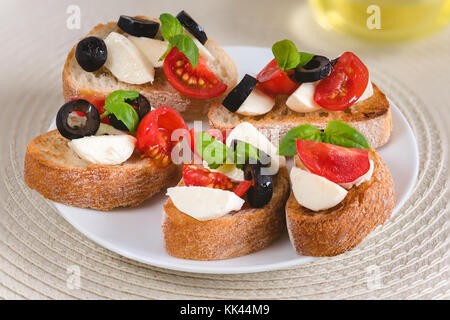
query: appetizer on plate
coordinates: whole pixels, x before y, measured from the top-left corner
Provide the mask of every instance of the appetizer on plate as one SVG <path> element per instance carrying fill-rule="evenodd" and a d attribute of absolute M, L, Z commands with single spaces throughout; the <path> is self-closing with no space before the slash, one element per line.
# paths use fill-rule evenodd
<path fill-rule="evenodd" d="M 58 130 L 54 130 L 38 136 L 27 145 L 24 167 L 24 178 L 27 185 L 48 199 L 68 205 L 99 210 L 110 210 L 116 207 L 136 206 L 168 186 L 176 184 L 178 175 L 177 166 L 171 162 L 171 150 L 174 144 L 169 138 L 175 129 L 183 129 L 187 131 L 187 125 L 179 114 L 170 107 L 162 106 L 151 111 L 149 103 L 146 98 L 137 92 L 120 90 L 112 93 L 107 97 L 102 115 L 97 108 L 87 100 L 78 99 L 64 104 L 57 114 L 56 122 Z M 112 123 L 117 128 L 99 121 L 114 115 Z"/>
<path fill-rule="evenodd" d="M 166 13 L 160 15 L 159 20 L 141 16 L 135 17 L 121 16 L 118 21 L 98 25 L 83 39 L 78 42 L 69 53 L 63 71 L 63 93 L 66 101 L 77 98 L 87 99 L 101 108 L 105 98 L 110 92 L 121 89 L 137 91 L 147 98 L 153 106 L 170 105 L 186 119 L 191 120 L 205 117 L 210 107 L 221 102 L 225 93 L 236 84 L 237 78 L 236 66 L 230 58 L 213 40 L 209 39 L 200 25 L 196 23 L 188 13 L 182 11 L 175 17 Z"/>
<path fill-rule="evenodd" d="M 377 148 L 388 142 L 392 129 L 392 122 L 389 102 L 377 86 L 371 82 L 369 71 L 362 61 L 353 52 L 345 52 L 338 58 L 331 61 L 323 56 L 298 51 L 294 43 L 288 40 L 283 40 L 274 44 L 272 48 L 275 58 L 255 77 L 247 74 L 228 94 L 221 104 L 211 107 L 208 116 L 211 126 L 222 130 L 232 128 L 242 122 L 249 122 L 262 131 L 275 143 L 291 129 L 305 123 L 309 123 L 320 129 L 324 129 L 329 120 L 341 120 L 360 131 L 367 139 L 373 148 Z"/>
<path fill-rule="evenodd" d="M 297 253 L 302 255 L 317 256 L 335 256 L 355 247 L 376 227 L 383 224 L 390 217 L 395 205 L 395 196 L 394 185 L 388 168 L 377 152 L 370 148 L 363 135 L 344 123 L 337 121 L 330 121 L 323 132 L 308 124 L 292 129 L 280 144 L 280 153 L 292 155 L 292 150 L 296 149 L 295 166 L 290 170 L 291 194 L 286 205 L 286 218 L 289 237 Z"/>
<path fill-rule="evenodd" d="M 182 179 L 178 185 L 167 190 L 169 198 L 164 206 L 164 210 L 162 226 L 165 248 L 170 255 L 180 258 L 198 260 L 214 260 L 231 258 L 244 255 L 265 248 L 285 231 L 285 223 L 284 210 L 286 201 L 289 195 L 289 181 L 284 157 L 278 155 L 276 147 L 272 144 L 249 123 L 241 123 L 225 137 L 219 132 L 208 131 L 193 134 L 196 138 L 192 143 L 192 147 L 203 160 L 204 165 L 185 164 L 182 171 Z"/>

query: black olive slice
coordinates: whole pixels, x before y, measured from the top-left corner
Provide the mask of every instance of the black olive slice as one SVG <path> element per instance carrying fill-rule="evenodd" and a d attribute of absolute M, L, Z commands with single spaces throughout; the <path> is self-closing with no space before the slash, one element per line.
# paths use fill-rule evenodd
<path fill-rule="evenodd" d="M 184 10 L 179 13 L 176 17 L 187 31 L 191 33 L 200 43 L 204 45 L 208 39 L 206 34 L 201 26 L 187 13 Z"/>
<path fill-rule="evenodd" d="M 260 208 L 269 203 L 272 197 L 273 193 L 273 184 L 271 175 L 262 175 L 261 172 L 262 166 L 258 164 L 246 164 L 244 167 L 244 179 L 253 181 L 253 186 L 251 186 L 247 192 L 247 199 L 250 205 L 254 208 Z"/>
<path fill-rule="evenodd" d="M 244 102 L 254 89 L 258 81 L 253 77 L 247 74 L 246 74 L 236 87 L 232 89 L 224 100 L 223 99 L 222 105 L 232 112 L 236 112 L 242 104 Z"/>
<path fill-rule="evenodd" d="M 121 15 L 118 21 L 117 25 L 125 32 L 136 37 L 140 37 L 155 38 L 160 26 L 159 22 L 144 19 L 136 17 L 127 16 L 125 15 Z"/>
<path fill-rule="evenodd" d="M 139 116 L 139 120 L 143 120 L 142 119 L 151 109 L 151 107 L 150 103 L 146 97 L 140 94 L 139 94 L 138 98 L 137 98 L 133 100 L 128 99 L 124 101 L 133 106 L 137 106 L 137 112 Z M 120 120 L 118 120 L 116 116 L 114 114 L 110 114 L 108 117 L 111 125 L 115 128 L 119 130 L 128 131 L 128 129 L 124 123 Z"/>
<path fill-rule="evenodd" d="M 82 99 L 78 99 L 67 103 L 63 105 L 60 109 L 57 114 L 56 121 L 57 128 L 61 135 L 68 139 L 76 139 L 81 138 L 87 136 L 93 135 L 97 132 L 100 125 L 100 117 L 97 108 L 92 104 L 88 101 Z M 70 126 L 68 121 L 70 114 L 75 111 L 82 112 L 86 117 L 86 122 L 81 126 Z"/>
<path fill-rule="evenodd" d="M 333 67 L 328 58 L 321 56 L 315 55 L 307 64 L 302 67 L 295 69 L 294 75 L 294 79 L 298 82 L 304 83 L 307 82 L 314 82 L 326 78 L 330 73 Z"/>
<path fill-rule="evenodd" d="M 266 167 L 270 166 L 271 162 L 271 157 L 267 154 L 259 149 L 257 149 L 259 158 L 258 160 L 254 159 L 250 160 L 249 163 L 252 164 L 256 164 L 262 167 Z M 230 147 L 234 152 L 236 149 L 238 144 L 244 141 L 241 141 L 236 139 L 232 141 L 230 145 Z"/>
<path fill-rule="evenodd" d="M 107 59 L 107 48 L 105 43 L 102 39 L 95 37 L 91 36 L 83 39 L 78 43 L 76 48 L 75 55 L 76 59 L 78 63 L 84 70 L 88 72 L 92 72 L 97 70 L 103 66 Z"/>

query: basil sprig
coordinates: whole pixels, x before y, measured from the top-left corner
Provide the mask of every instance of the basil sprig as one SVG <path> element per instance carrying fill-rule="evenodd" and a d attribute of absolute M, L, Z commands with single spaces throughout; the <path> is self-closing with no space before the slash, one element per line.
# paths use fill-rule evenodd
<path fill-rule="evenodd" d="M 364 136 L 357 130 L 347 124 L 337 120 L 332 120 L 328 122 L 327 126 L 323 132 L 310 124 L 301 125 L 290 130 L 287 133 L 280 142 L 278 153 L 284 156 L 293 156 L 297 154 L 296 145 L 296 139 L 307 140 L 313 140 L 345 147 L 349 148 L 370 149 L 370 147 Z"/>
<path fill-rule="evenodd" d="M 196 149 L 197 153 L 208 163 L 208 167 L 212 169 L 216 169 L 227 162 L 227 158 L 228 159 L 232 157 L 232 150 L 227 146 L 214 138 L 206 132 L 199 132 L 197 136 L 197 140 Z"/>
<path fill-rule="evenodd" d="M 102 119 L 111 114 L 115 115 L 117 119 L 123 122 L 130 132 L 136 131 L 139 121 L 139 116 L 136 110 L 129 104 L 124 101 L 127 100 L 133 100 L 139 97 L 139 92 L 135 91 L 117 90 L 108 95 L 105 101 L 104 109 L 107 110 L 99 117 Z"/>
<path fill-rule="evenodd" d="M 208 163 L 208 167 L 212 169 L 216 169 L 222 165 L 227 164 L 234 163 L 238 169 L 243 169 L 245 163 L 256 163 L 256 161 L 260 160 L 259 151 L 257 148 L 247 143 L 239 141 L 236 145 L 234 151 L 229 147 L 216 139 L 206 132 L 199 132 L 197 136 L 196 152 Z"/>
<path fill-rule="evenodd" d="M 293 42 L 287 39 L 276 42 L 272 47 L 272 51 L 274 55 L 276 61 L 281 70 L 285 71 L 301 67 L 307 64 L 315 55 L 310 53 L 303 52 L 299 52 Z"/>
<path fill-rule="evenodd" d="M 167 55 L 173 47 L 177 47 L 179 51 L 183 53 L 187 57 L 191 64 L 194 69 L 197 65 L 199 60 L 199 53 L 197 45 L 194 42 L 191 37 L 183 33 L 183 27 L 177 18 L 168 13 L 164 13 L 160 15 L 161 27 L 161 34 L 169 43 L 168 47 L 165 53 L 161 56 L 159 60 L 162 61 Z"/>

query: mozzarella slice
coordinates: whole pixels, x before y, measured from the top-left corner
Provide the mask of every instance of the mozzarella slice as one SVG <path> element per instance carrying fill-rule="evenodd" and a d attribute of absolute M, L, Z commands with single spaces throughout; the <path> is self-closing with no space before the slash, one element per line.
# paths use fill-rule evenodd
<path fill-rule="evenodd" d="M 241 209 L 245 201 L 234 193 L 230 191 L 205 187 L 191 186 L 180 186 L 178 187 L 168 188 L 167 193 L 173 202 L 176 208 L 186 214 L 198 220 L 203 221 L 215 219 L 222 217 L 232 211 L 237 211 Z"/>
<path fill-rule="evenodd" d="M 317 85 L 319 81 L 314 82 L 301 84 L 297 90 L 288 97 L 286 104 L 291 110 L 298 112 L 302 112 L 306 113 L 315 111 L 323 108 L 314 101 L 314 93 Z M 355 103 L 365 100 L 369 98 L 373 95 L 373 87 L 369 77 L 369 81 L 363 94 Z"/>
<path fill-rule="evenodd" d="M 237 168 L 235 164 L 224 164 L 219 167 L 216 169 L 212 169 L 208 167 L 208 163 L 205 161 L 203 161 L 203 166 L 212 172 L 218 172 L 223 174 L 229 178 L 234 181 L 244 181 L 244 171 L 238 168 Z"/>
<path fill-rule="evenodd" d="M 291 110 L 298 112 L 313 112 L 322 108 L 314 101 L 314 93 L 318 82 L 312 82 L 310 83 L 302 83 L 297 90 L 288 97 L 286 104 Z"/>
<path fill-rule="evenodd" d="M 271 97 L 267 95 L 258 88 L 255 88 L 249 95 L 242 104 L 236 112 L 236 113 L 249 116 L 261 115 L 267 113 L 272 109 L 275 104 L 275 100 Z"/>
<path fill-rule="evenodd" d="M 127 134 L 123 131 L 117 129 L 110 125 L 104 123 L 100 123 L 99 129 L 97 131 L 95 135 L 97 136 L 108 135 L 125 135 Z"/>
<path fill-rule="evenodd" d="M 104 135 L 100 136 L 89 136 L 73 140 L 68 143 L 69 147 L 81 158 L 92 163 L 110 165 L 118 165 L 126 161 L 132 154 L 135 148 L 136 138 L 129 135 Z"/>
<path fill-rule="evenodd" d="M 230 147 L 233 141 L 234 140 L 238 140 L 252 145 L 267 154 L 271 157 L 271 163 L 270 167 L 264 169 L 268 169 L 268 172 L 265 174 L 275 174 L 278 172 L 279 168 L 285 166 L 286 160 L 284 156 L 278 156 L 278 149 L 269 141 L 267 137 L 260 132 L 251 124 L 247 122 L 242 122 L 233 129 L 230 133 L 226 140 L 226 145 Z"/>
<path fill-rule="evenodd" d="M 152 64 L 127 37 L 115 32 L 111 32 L 104 41 L 107 47 L 108 55 L 105 65 L 118 80 L 132 84 L 143 84 L 149 82 L 153 82 L 155 71 Z"/>
<path fill-rule="evenodd" d="M 199 51 L 199 55 L 200 55 L 207 61 L 211 62 L 215 60 L 215 58 L 205 46 L 189 32 L 186 30 L 184 30 L 184 33 L 190 37 L 192 37 L 191 38 L 197 46 Z"/>
<path fill-rule="evenodd" d="M 131 41 L 152 64 L 156 68 L 162 67 L 164 61 L 159 61 L 160 57 L 165 53 L 168 47 L 168 42 L 150 38 L 144 37 L 137 37 L 129 35 L 128 37 Z"/>
<path fill-rule="evenodd" d="M 372 176 L 374 168 L 374 164 L 373 160 L 369 160 L 370 164 L 369 170 L 363 175 L 351 182 L 347 183 L 340 183 L 339 185 L 348 190 L 352 188 L 354 186 L 358 186 L 365 182 L 370 180 Z"/>
<path fill-rule="evenodd" d="M 341 202 L 347 194 L 347 191 L 339 185 L 320 176 L 306 171 L 296 167 L 292 167 L 290 174 L 290 177 L 292 186 L 292 190 L 297 201 L 301 205 L 311 210 L 316 211 L 332 208 Z"/>

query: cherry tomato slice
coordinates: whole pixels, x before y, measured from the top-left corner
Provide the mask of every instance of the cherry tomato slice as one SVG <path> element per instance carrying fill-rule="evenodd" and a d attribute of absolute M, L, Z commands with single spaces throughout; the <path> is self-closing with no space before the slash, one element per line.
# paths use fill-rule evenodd
<path fill-rule="evenodd" d="M 297 139 L 297 148 L 298 154 L 304 165 L 313 173 L 321 176 L 335 183 L 345 183 L 352 182 L 369 171 L 370 165 L 369 158 L 367 149 L 347 148 L 330 144 L 309 140 L 303 140 Z"/>
<path fill-rule="evenodd" d="M 341 55 L 329 76 L 318 83 L 315 90 L 314 96 L 314 100 L 317 104 L 326 109 L 336 111 L 343 110 L 349 107 L 357 101 L 363 94 L 367 86 L 369 78 L 369 73 L 367 68 L 356 55 L 350 52 L 346 52 Z"/>
<path fill-rule="evenodd" d="M 137 141 L 136 145 L 139 151 L 144 155 L 160 162 L 164 166 L 168 165 L 170 161 L 170 154 L 173 147 L 181 139 L 188 134 L 188 128 L 185 122 L 178 112 L 167 106 L 161 106 L 151 111 L 140 121 L 137 131 L 136 137 Z M 171 136 L 175 129 L 182 129 L 177 136 L 177 140 L 172 141 Z"/>
<path fill-rule="evenodd" d="M 288 75 L 289 73 L 293 73 L 293 70 L 288 73 L 281 70 L 278 65 L 274 58 L 269 64 L 264 67 L 259 73 L 256 77 L 262 90 L 271 95 L 274 96 L 278 94 L 285 94 L 289 95 L 295 91 L 299 86 L 299 84 L 292 80 Z"/>
<path fill-rule="evenodd" d="M 185 55 L 179 51 L 175 46 L 171 50 L 164 60 L 163 69 L 165 75 L 169 83 L 177 90 L 181 93 L 192 98 L 205 99 L 216 97 L 223 93 L 227 89 L 227 85 L 220 81 L 207 65 L 206 61 L 200 56 L 198 64 L 194 70 L 191 64 Z"/>
<path fill-rule="evenodd" d="M 104 97 L 97 97 L 93 96 L 91 97 L 80 97 L 72 98 L 71 101 L 82 99 L 89 101 L 91 103 L 97 108 L 100 115 L 104 113 L 105 111 L 104 107 L 106 98 Z M 110 124 L 108 117 L 104 117 L 106 118 L 101 119 L 101 122 L 106 124 Z"/>
<path fill-rule="evenodd" d="M 241 182 L 233 189 L 233 191 L 237 196 L 241 197 L 245 194 L 246 194 L 249 188 L 253 185 L 253 181 L 246 180 Z"/>
<path fill-rule="evenodd" d="M 182 170 L 182 174 L 183 180 L 186 186 L 200 186 L 213 188 L 227 190 L 231 190 L 233 187 L 233 185 L 230 178 L 221 173 L 216 172 L 212 172 L 204 168 L 200 168 L 195 165 L 191 164 L 188 165 L 184 164 Z"/>

